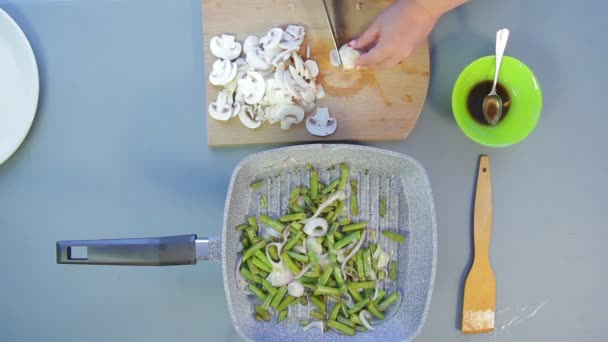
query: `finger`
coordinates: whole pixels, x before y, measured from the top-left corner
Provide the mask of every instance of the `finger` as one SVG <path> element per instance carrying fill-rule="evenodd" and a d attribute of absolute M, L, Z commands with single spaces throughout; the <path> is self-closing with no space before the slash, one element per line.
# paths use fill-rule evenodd
<path fill-rule="evenodd" d="M 382 44 L 378 44 L 378 45 L 366 53 L 362 54 L 356 61 L 356 65 L 358 68 L 363 67 L 376 67 L 380 63 L 389 57 L 390 57 L 385 46 Z"/>
<path fill-rule="evenodd" d="M 358 38 L 353 40 L 349 42 L 349 46 L 355 49 L 363 49 L 365 48 L 377 40 L 379 36 L 379 26 L 374 22 L 369 26 L 367 30 L 362 33 Z"/>
<path fill-rule="evenodd" d="M 387 58 L 379 63 L 378 62 L 377 67 L 382 68 L 391 68 L 396 66 L 400 64 L 401 63 L 400 60 L 391 56 L 392 57 Z"/>

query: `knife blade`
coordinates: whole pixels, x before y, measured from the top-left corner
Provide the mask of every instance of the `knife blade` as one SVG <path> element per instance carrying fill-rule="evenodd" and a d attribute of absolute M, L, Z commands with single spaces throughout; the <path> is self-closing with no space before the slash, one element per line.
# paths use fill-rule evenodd
<path fill-rule="evenodd" d="M 337 41 L 334 27 L 331 19 L 329 13 L 328 8 L 326 2 L 326 0 L 321 0 L 324 10 L 328 26 L 329 26 L 331 32 L 332 40 L 334 46 L 337 52 L 338 59 L 341 66 L 343 64 L 342 61 L 339 51 L 339 49 Z"/>

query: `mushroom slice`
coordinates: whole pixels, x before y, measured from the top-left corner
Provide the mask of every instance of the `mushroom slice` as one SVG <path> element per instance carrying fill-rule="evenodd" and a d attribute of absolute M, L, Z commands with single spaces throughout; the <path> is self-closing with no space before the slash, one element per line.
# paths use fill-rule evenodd
<path fill-rule="evenodd" d="M 226 121 L 230 119 L 235 111 L 239 112 L 241 108 L 240 102 L 235 102 L 232 104 L 229 103 L 229 99 L 231 98 L 231 94 L 228 91 L 224 90 L 219 92 L 216 101 L 211 103 L 208 108 L 209 114 L 213 119 L 221 121 Z"/>
<path fill-rule="evenodd" d="M 291 65 L 289 67 L 289 71 L 292 78 L 299 87 L 305 88 L 309 88 L 311 86 L 299 75 L 295 67 Z"/>
<path fill-rule="evenodd" d="M 282 104 L 274 107 L 272 114 L 275 120 L 281 121 L 281 128 L 285 130 L 290 128 L 292 124 L 301 122 L 304 117 L 304 110 L 300 107 L 296 105 L 290 104 Z"/>
<path fill-rule="evenodd" d="M 238 115 L 240 120 L 247 128 L 251 129 L 255 129 L 259 128 L 262 124 L 262 119 L 255 113 L 253 108 L 247 105 L 243 105 Z"/>
<path fill-rule="evenodd" d="M 309 116 L 306 121 L 306 127 L 309 132 L 313 135 L 323 137 L 333 134 L 336 130 L 337 126 L 337 121 L 333 118 L 330 117 L 329 111 L 327 107 L 318 107 L 316 112 L 314 116 Z"/>
<path fill-rule="evenodd" d="M 225 85 L 234 79 L 236 75 L 238 68 L 235 63 L 225 60 L 219 59 L 214 62 L 212 66 L 212 70 L 209 76 L 210 83 L 216 86 L 221 86 Z"/>
<path fill-rule="evenodd" d="M 260 38 L 256 36 L 248 36 L 245 40 L 243 44 L 243 52 L 247 53 L 251 50 L 260 46 Z"/>
<path fill-rule="evenodd" d="M 256 70 L 266 70 L 270 69 L 271 65 L 265 61 L 264 56 L 263 50 L 259 47 L 255 47 L 248 51 L 246 56 L 246 60 L 248 64 Z"/>
<path fill-rule="evenodd" d="M 299 91 L 297 91 L 294 81 L 291 76 L 292 75 L 288 72 L 283 72 L 283 83 L 288 92 L 289 93 L 293 96 L 298 99 L 302 99 L 301 98 Z"/>
<path fill-rule="evenodd" d="M 287 50 L 298 50 L 303 42 L 303 39 L 292 39 L 294 40 L 289 40 L 281 41 L 279 44 L 280 47 Z"/>
<path fill-rule="evenodd" d="M 275 78 L 266 80 L 266 92 L 265 97 L 268 103 L 272 105 L 279 104 L 291 104 L 293 103 L 291 95 L 285 92 L 279 81 L 278 82 Z"/>
<path fill-rule="evenodd" d="M 275 79 L 278 83 L 283 89 L 286 89 L 286 87 L 284 83 L 284 78 L 285 66 L 286 65 L 282 64 L 277 67 L 274 75 L 275 77 Z"/>
<path fill-rule="evenodd" d="M 306 33 L 305 28 L 305 27 L 297 25 L 288 25 L 285 31 L 297 39 L 302 39 L 304 38 Z"/>
<path fill-rule="evenodd" d="M 355 68 L 355 63 L 357 59 L 360 55 L 360 52 L 346 44 L 345 44 L 341 46 L 339 51 L 340 55 L 343 65 L 344 70 L 351 70 Z"/>
<path fill-rule="evenodd" d="M 235 36 L 231 35 L 223 34 L 220 36 L 216 36 L 211 39 L 210 44 L 210 49 L 213 55 L 218 58 L 232 61 L 240 56 L 242 50 L 242 47 L 240 43 L 235 41 Z"/>
<path fill-rule="evenodd" d="M 318 84 L 316 88 L 316 99 L 319 100 L 320 100 L 326 97 L 326 93 L 322 85 L 320 84 Z"/>
<path fill-rule="evenodd" d="M 309 87 L 305 87 L 307 88 L 302 88 L 300 91 L 300 98 L 302 98 L 305 102 L 312 103 L 316 100 L 316 95 L 313 90 Z"/>
<path fill-rule="evenodd" d="M 242 68 L 240 67 L 246 66 L 248 65 L 247 61 L 243 58 L 239 58 L 234 61 L 234 63 L 238 66 L 236 67 Z"/>
<path fill-rule="evenodd" d="M 302 59 L 297 52 L 294 51 L 292 54 L 292 59 L 294 60 L 294 64 L 298 74 L 301 75 L 303 75 L 305 70 L 304 63 Z"/>
<path fill-rule="evenodd" d="M 259 103 L 262 99 L 264 95 L 266 87 L 264 78 L 260 73 L 253 71 L 249 71 L 243 78 L 238 81 L 238 89 L 243 93 L 244 97 L 244 102 L 251 105 L 254 104 Z"/>
<path fill-rule="evenodd" d="M 304 64 L 307 72 L 308 71 L 310 73 L 310 77 L 308 78 L 315 78 L 318 76 L 319 72 L 318 64 L 313 60 L 309 59 L 304 62 Z"/>
<path fill-rule="evenodd" d="M 280 53 L 273 59 L 272 64 L 273 65 L 276 67 L 283 63 L 289 59 L 292 52 L 296 50 L 297 49 L 289 49 Z"/>
<path fill-rule="evenodd" d="M 302 101 L 300 104 L 300 105 L 306 113 L 310 113 L 311 111 L 315 109 L 316 104 L 314 102 L 310 102 Z"/>
<path fill-rule="evenodd" d="M 267 49 L 265 49 L 263 53 L 264 55 L 264 59 L 266 63 L 271 64 L 275 57 L 279 55 L 282 51 L 283 53 L 283 49 L 277 46 L 278 47 Z"/>
<path fill-rule="evenodd" d="M 338 55 L 338 50 L 334 49 L 333 48 L 330 52 L 330 61 L 332 66 L 336 68 L 340 67 L 341 65 L 339 54 Z"/>
<path fill-rule="evenodd" d="M 265 50 L 268 49 L 273 49 L 279 46 L 279 42 L 281 41 L 283 34 L 283 30 L 280 28 L 272 28 L 264 37 L 260 38 L 259 43 L 262 44 L 262 45 Z"/>

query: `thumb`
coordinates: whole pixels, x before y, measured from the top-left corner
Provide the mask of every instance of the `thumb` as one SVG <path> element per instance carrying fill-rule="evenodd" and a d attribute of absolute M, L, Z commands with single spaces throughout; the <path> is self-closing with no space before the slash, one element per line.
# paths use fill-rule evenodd
<path fill-rule="evenodd" d="M 363 49 L 365 48 L 377 40 L 379 36 L 379 26 L 374 22 L 369 26 L 367 30 L 362 33 L 359 37 L 349 42 L 349 46 L 355 49 Z"/>

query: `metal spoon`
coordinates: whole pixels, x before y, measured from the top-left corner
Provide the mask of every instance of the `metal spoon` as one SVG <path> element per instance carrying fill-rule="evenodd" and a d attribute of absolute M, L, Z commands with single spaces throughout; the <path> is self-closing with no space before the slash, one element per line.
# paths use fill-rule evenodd
<path fill-rule="evenodd" d="M 483 105 L 483 113 L 487 122 L 492 125 L 496 125 L 499 121 L 502 115 L 503 105 L 501 97 L 497 94 L 496 89 L 497 82 L 501 64 L 509 35 L 509 30 L 505 28 L 498 31 L 496 35 L 496 62 L 494 82 L 490 93 L 484 98 Z"/>

